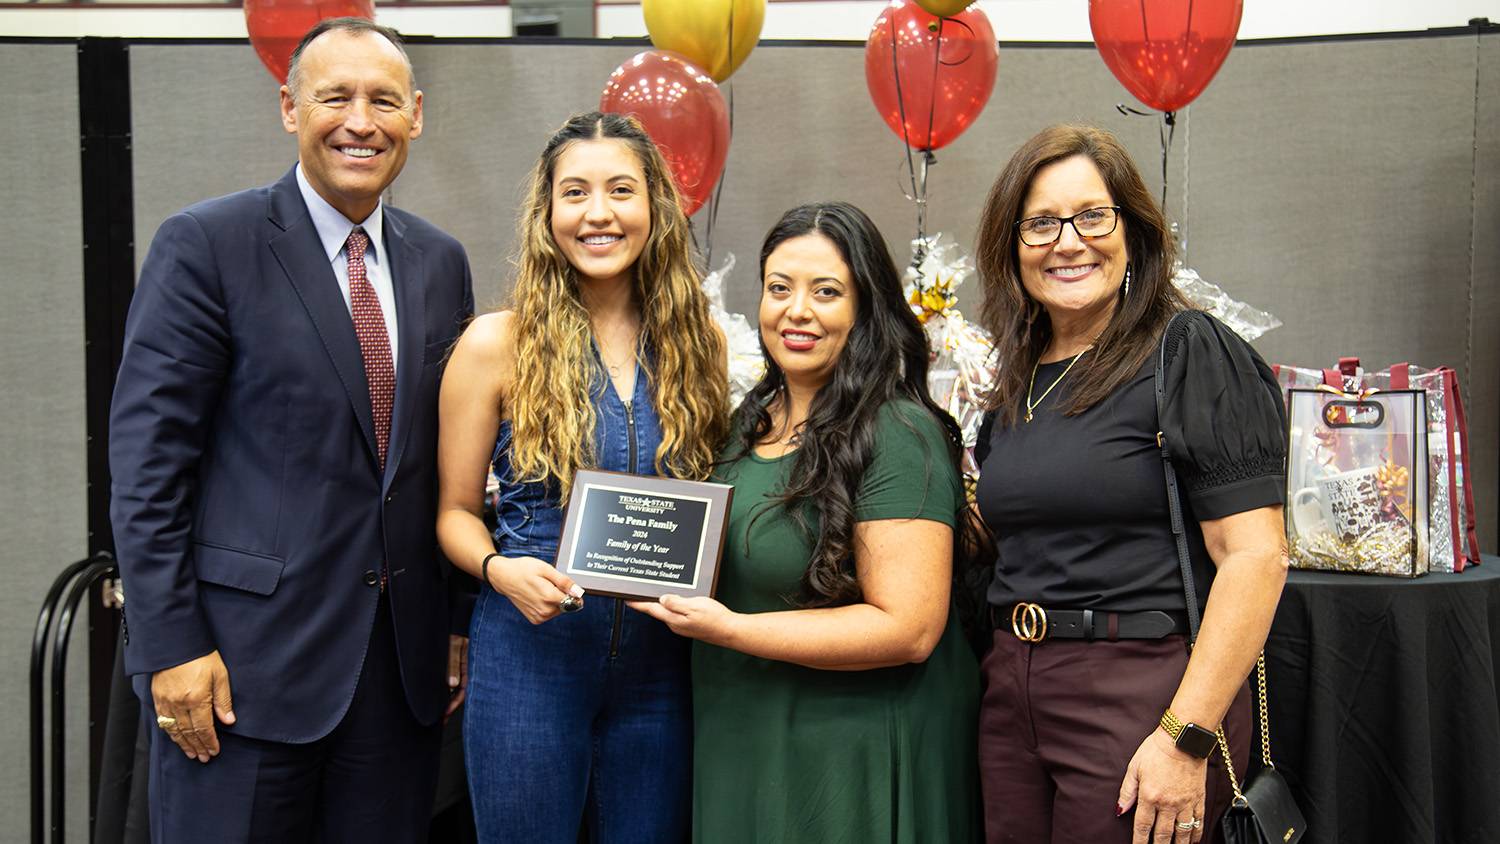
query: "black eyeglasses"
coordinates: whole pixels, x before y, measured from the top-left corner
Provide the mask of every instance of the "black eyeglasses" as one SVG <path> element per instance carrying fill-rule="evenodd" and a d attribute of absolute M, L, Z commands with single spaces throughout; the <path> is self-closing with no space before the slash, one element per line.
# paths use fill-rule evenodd
<path fill-rule="evenodd" d="M 1120 206 L 1102 206 L 1083 210 L 1069 217 L 1039 216 L 1024 219 L 1016 223 L 1022 242 L 1026 245 L 1036 247 L 1049 245 L 1058 240 L 1064 225 L 1072 224 L 1079 238 L 1097 238 L 1109 235 L 1118 227 Z"/>

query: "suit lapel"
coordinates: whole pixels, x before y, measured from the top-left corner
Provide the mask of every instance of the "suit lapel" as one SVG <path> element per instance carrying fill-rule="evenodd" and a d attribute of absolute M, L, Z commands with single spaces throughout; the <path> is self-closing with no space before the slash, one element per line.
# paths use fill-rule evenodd
<path fill-rule="evenodd" d="M 412 424 L 425 361 L 425 279 L 422 269 L 423 252 L 420 247 L 405 238 L 406 223 L 387 205 L 384 221 L 385 239 L 391 267 L 400 342 L 390 444 L 384 483 L 388 485 L 402 457 L 407 434 Z"/>
<path fill-rule="evenodd" d="M 269 246 L 305 308 L 328 354 L 363 432 L 371 461 L 377 459 L 371 405 L 362 356 L 351 318 L 332 268 L 324 252 L 292 171 L 272 186 L 269 213 L 270 221 L 281 230 L 270 238 Z"/>

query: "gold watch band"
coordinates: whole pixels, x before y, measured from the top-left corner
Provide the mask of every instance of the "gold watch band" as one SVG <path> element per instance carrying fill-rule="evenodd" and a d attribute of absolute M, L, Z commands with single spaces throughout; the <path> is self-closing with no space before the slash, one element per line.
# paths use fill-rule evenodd
<path fill-rule="evenodd" d="M 1170 709 L 1166 709 L 1160 719 L 1160 727 L 1175 741 L 1180 737 L 1185 725 Z"/>
<path fill-rule="evenodd" d="M 1203 760 L 1212 754 L 1216 739 L 1216 733 L 1193 723 L 1185 723 L 1169 709 L 1162 714 L 1160 726 L 1169 736 L 1178 750 Z"/>

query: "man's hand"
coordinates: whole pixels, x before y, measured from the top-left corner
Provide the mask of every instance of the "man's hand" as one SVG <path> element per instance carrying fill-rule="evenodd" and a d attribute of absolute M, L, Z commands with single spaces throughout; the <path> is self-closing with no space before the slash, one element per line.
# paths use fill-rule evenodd
<path fill-rule="evenodd" d="M 444 721 L 464 702 L 468 678 L 467 657 L 468 637 L 450 634 L 450 643 L 448 663 L 448 683 L 450 691 L 450 699 L 444 715 Z"/>
<path fill-rule="evenodd" d="M 214 725 L 215 716 L 226 725 L 234 724 L 228 671 L 216 649 L 205 656 L 154 673 L 151 680 L 151 691 L 157 716 L 171 718 L 176 722 L 162 728 L 189 758 L 205 763 L 218 754 L 220 747 Z"/>

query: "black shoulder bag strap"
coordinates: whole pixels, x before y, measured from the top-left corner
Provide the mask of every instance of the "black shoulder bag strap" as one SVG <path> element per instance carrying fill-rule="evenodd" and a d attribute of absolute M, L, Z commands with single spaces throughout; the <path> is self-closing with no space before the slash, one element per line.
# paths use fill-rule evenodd
<path fill-rule="evenodd" d="M 1171 526 L 1176 545 L 1186 601 L 1189 643 L 1194 643 L 1199 631 L 1200 617 L 1177 476 L 1171 459 L 1170 444 L 1160 429 L 1156 434 L 1163 464 Z M 1154 381 L 1158 425 L 1162 426 L 1165 402 L 1165 362 L 1167 343 L 1174 325 L 1180 319 L 1186 318 L 1190 312 L 1182 311 L 1173 316 L 1163 332 L 1155 366 Z"/>
<path fill-rule="evenodd" d="M 1221 821 L 1221 833 L 1227 844 L 1264 844 L 1278 840 L 1286 844 L 1298 844 L 1305 834 L 1307 825 L 1285 781 L 1271 762 L 1265 674 L 1265 659 L 1263 651 L 1257 663 L 1257 680 L 1263 768 L 1246 781 L 1243 792 L 1233 770 L 1233 763 L 1222 728 L 1218 734 L 1218 743 L 1234 796 L 1233 802 Z M 1176 544 L 1186 600 L 1190 644 L 1196 641 L 1200 619 L 1177 478 L 1171 459 L 1170 446 L 1163 432 L 1159 430 L 1157 438 L 1163 462 L 1171 524 Z M 1178 319 L 1189 318 L 1190 310 L 1173 315 L 1162 335 L 1154 376 L 1158 424 L 1162 425 L 1165 402 L 1164 372 L 1167 342 Z"/>

